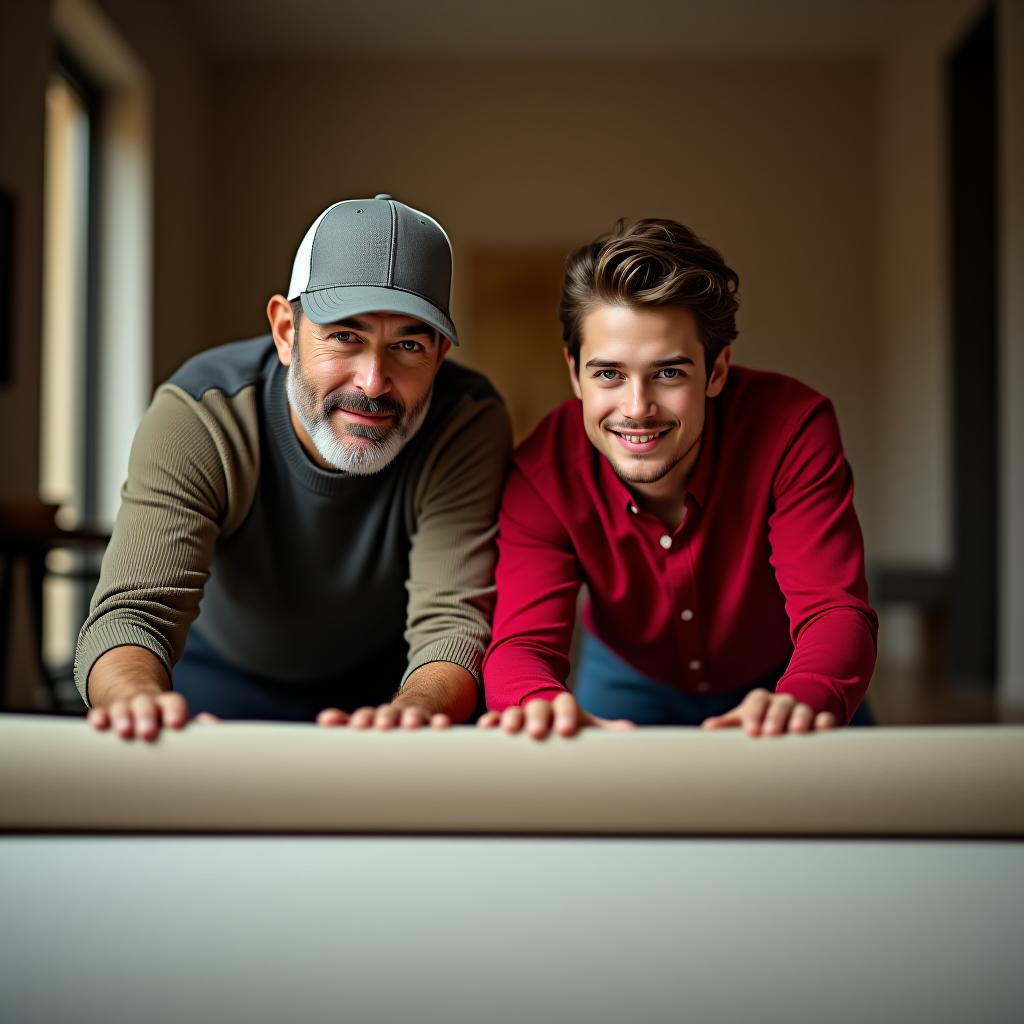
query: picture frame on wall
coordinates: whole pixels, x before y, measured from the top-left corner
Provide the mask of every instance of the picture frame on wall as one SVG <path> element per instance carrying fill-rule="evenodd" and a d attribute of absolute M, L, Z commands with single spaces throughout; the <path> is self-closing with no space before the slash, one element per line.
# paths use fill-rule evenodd
<path fill-rule="evenodd" d="M 0 387 L 9 384 L 11 380 L 12 349 L 13 345 L 14 257 L 15 204 L 13 195 L 0 188 Z"/>

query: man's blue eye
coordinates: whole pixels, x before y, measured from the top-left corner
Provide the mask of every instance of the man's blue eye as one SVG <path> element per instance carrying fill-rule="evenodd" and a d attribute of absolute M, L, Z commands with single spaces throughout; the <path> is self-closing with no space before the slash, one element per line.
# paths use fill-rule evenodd
<path fill-rule="evenodd" d="M 351 331 L 339 331 L 331 334 L 330 337 L 340 342 L 344 342 L 351 341 L 355 336 Z"/>
<path fill-rule="evenodd" d="M 422 347 L 421 343 L 414 341 L 404 341 L 400 343 L 403 351 L 410 352 L 419 351 Z"/>
<path fill-rule="evenodd" d="M 600 379 L 609 381 L 615 379 L 617 376 L 617 371 L 609 369 L 599 371 L 598 378 Z"/>
<path fill-rule="evenodd" d="M 675 379 L 681 375 L 681 371 L 677 368 L 664 368 L 661 372 L 663 379 Z"/>

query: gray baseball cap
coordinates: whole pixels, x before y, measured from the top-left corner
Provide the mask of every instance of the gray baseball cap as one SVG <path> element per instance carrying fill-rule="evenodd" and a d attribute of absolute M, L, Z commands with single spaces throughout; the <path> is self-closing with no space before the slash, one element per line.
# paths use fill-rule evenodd
<path fill-rule="evenodd" d="M 300 298 L 305 315 L 316 324 L 332 323 L 364 313 L 389 312 L 410 316 L 428 324 L 458 345 L 457 331 L 449 315 L 453 250 L 447 235 L 437 220 L 382 193 L 372 199 L 339 201 L 322 212 L 307 231 L 296 253 L 287 297 L 291 301 Z"/>

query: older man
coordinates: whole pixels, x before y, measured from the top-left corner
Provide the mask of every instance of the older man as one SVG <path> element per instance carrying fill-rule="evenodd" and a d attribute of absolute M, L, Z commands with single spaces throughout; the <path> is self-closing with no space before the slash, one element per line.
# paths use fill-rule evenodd
<path fill-rule="evenodd" d="M 499 397 L 483 377 L 444 359 L 458 335 L 449 315 L 452 249 L 436 220 L 381 193 L 373 199 L 336 202 L 315 219 L 296 253 L 289 292 L 268 300 L 270 335 L 205 351 L 188 362 L 158 390 L 135 438 L 121 507 L 93 603 L 77 644 L 76 679 L 95 728 L 114 728 L 123 737 L 154 738 L 162 726 L 181 727 L 194 712 L 220 717 L 308 720 L 339 724 L 413 727 L 465 719 L 474 711 L 493 598 L 494 521 L 510 443 L 509 420 Z"/>

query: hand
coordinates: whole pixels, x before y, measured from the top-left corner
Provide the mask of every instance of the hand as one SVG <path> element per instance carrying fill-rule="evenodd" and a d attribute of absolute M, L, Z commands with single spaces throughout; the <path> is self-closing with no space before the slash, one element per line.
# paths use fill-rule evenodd
<path fill-rule="evenodd" d="M 709 717 L 702 724 L 702 728 L 711 729 L 742 726 L 747 735 L 752 737 L 778 735 L 788 732 L 801 733 L 831 729 L 837 726 L 836 716 L 829 712 L 816 713 L 809 705 L 797 702 L 790 694 L 772 693 L 764 689 L 755 689 L 750 692 L 738 706 L 722 715 Z"/>
<path fill-rule="evenodd" d="M 416 705 L 403 705 L 396 703 L 389 703 L 374 707 L 361 707 L 350 715 L 337 708 L 328 708 L 319 713 L 316 719 L 317 725 L 330 727 L 347 725 L 355 729 L 367 729 L 373 727 L 385 731 L 398 727 L 404 729 L 417 729 L 428 725 L 435 729 L 443 729 L 451 726 L 451 720 L 448 715 L 440 713 L 432 713 Z"/>
<path fill-rule="evenodd" d="M 501 726 L 508 734 L 518 733 L 525 728 L 528 735 L 536 739 L 544 739 L 552 730 L 560 736 L 571 736 L 584 726 L 613 729 L 631 729 L 636 725 L 626 720 L 607 720 L 589 714 L 581 708 L 571 693 L 566 692 L 558 695 L 553 701 L 538 699 L 530 701 L 524 706 L 513 705 L 501 711 L 488 711 L 478 720 L 477 727 L 489 729 Z"/>
<path fill-rule="evenodd" d="M 169 691 L 151 692 L 143 691 L 124 698 L 115 699 L 105 706 L 90 708 L 86 718 L 89 725 L 100 732 L 112 728 L 122 739 L 129 740 L 136 738 L 152 741 L 156 739 L 162 727 L 181 730 L 188 720 L 187 702 L 181 694 Z M 219 720 L 207 713 L 202 713 L 194 719 L 198 722 L 211 723 Z"/>

